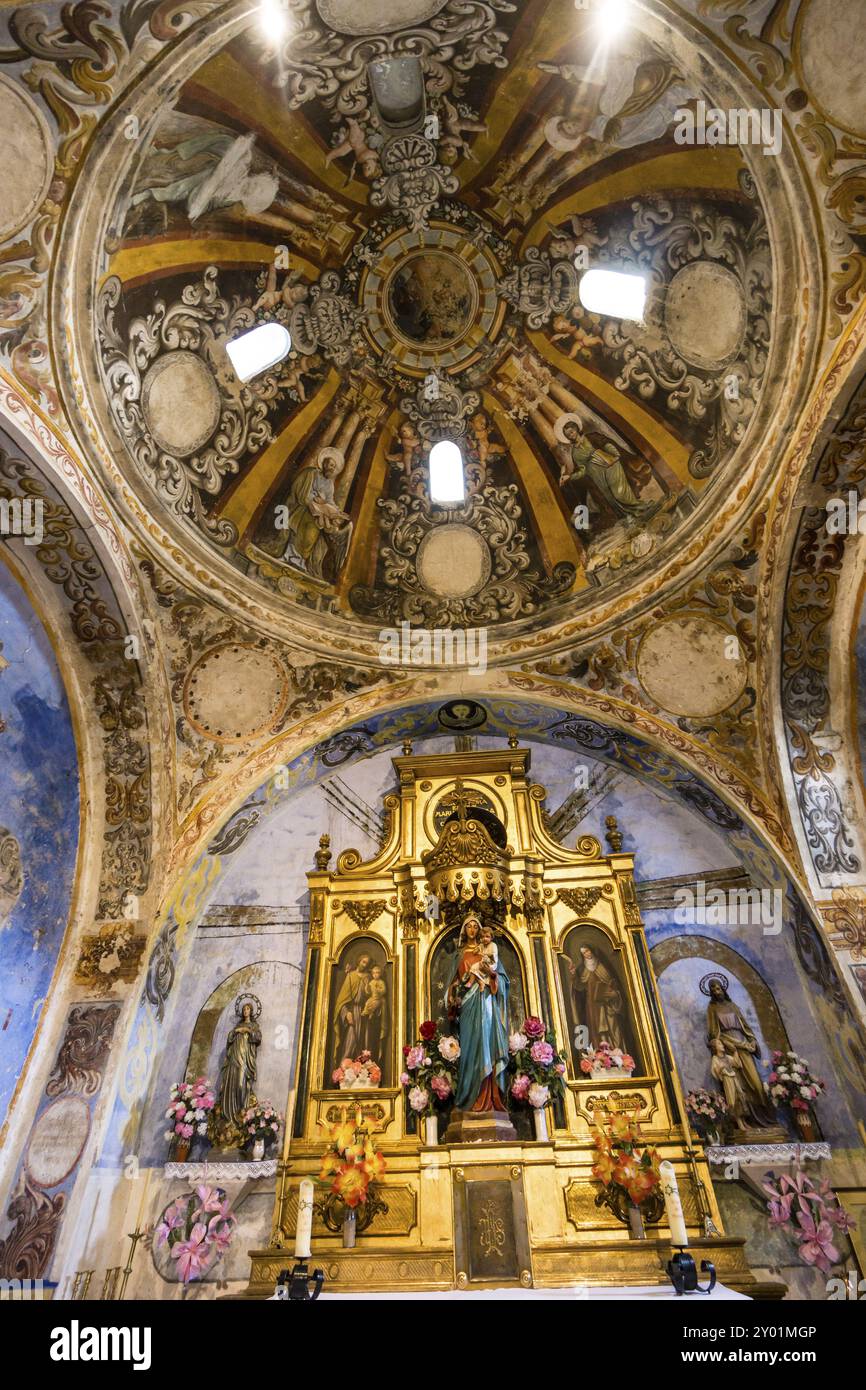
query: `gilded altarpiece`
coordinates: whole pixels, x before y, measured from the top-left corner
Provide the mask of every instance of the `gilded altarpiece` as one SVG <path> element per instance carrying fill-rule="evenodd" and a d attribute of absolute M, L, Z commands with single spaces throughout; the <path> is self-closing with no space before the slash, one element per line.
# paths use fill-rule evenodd
<path fill-rule="evenodd" d="M 615 822 L 608 825 L 609 854 L 588 834 L 571 849 L 551 838 L 544 821 L 545 790 L 529 779 L 530 753 L 512 741 L 506 749 L 416 756 L 408 744 L 394 762 L 399 790 L 386 796 L 387 828 L 381 851 L 368 862 L 349 849 L 333 865 L 326 836 L 309 877 L 311 920 L 299 1054 L 269 1249 L 252 1252 L 251 1295 L 268 1293 L 290 1258 L 301 1178 L 317 1176 L 330 1125 L 346 1117 L 360 1117 L 388 1162 L 379 1188 L 388 1210 L 378 1213 L 351 1250 L 317 1218 L 313 1228 L 314 1263 L 323 1265 L 331 1288 L 461 1288 L 494 1280 L 488 1249 L 471 1245 L 479 1229 L 504 1233 L 502 1276 L 494 1282 L 541 1286 L 663 1283 L 671 1246 L 665 1218 L 638 1241 L 597 1198 L 600 1186 L 591 1176 L 593 1119 L 600 1112 L 628 1111 L 640 1121 L 645 1138 L 674 1163 L 695 1258 L 712 1258 L 724 1283 L 757 1291 L 739 1239 L 725 1238 L 704 1153 L 685 1125 L 682 1097 L 635 894 L 632 854 L 623 852 Z M 461 924 L 470 913 L 493 926 L 499 955 L 510 976 L 509 1028 L 517 1028 L 527 1012 L 548 1021 L 568 1062 L 564 1099 L 548 1109 L 548 1140 L 537 1140 L 529 1114 L 514 1106 L 504 1137 L 453 1143 L 447 1112 L 440 1119 L 440 1143 L 429 1146 L 399 1084 L 403 1045 L 415 1042 L 423 1019 L 446 1021 L 446 990 Z M 586 950 L 616 984 L 623 1034 L 637 1063 L 632 1075 L 599 1082 L 581 1071 L 577 1014 L 584 1008 Z M 338 1088 L 332 1077 L 346 1046 L 379 1048 L 380 1085 L 366 1090 Z M 376 979 L 379 1008 L 347 1008 L 357 974 Z"/>

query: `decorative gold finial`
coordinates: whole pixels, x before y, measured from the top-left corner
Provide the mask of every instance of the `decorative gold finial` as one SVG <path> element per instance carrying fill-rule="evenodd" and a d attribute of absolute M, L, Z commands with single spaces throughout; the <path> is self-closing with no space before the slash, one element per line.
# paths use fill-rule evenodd
<path fill-rule="evenodd" d="M 619 831 L 616 817 L 609 815 L 606 819 L 606 839 L 612 851 L 615 853 L 621 852 L 623 841 L 623 834 Z"/>
<path fill-rule="evenodd" d="M 331 857 L 330 837 L 327 833 L 320 836 L 319 844 L 319 848 L 315 853 L 315 858 L 316 868 L 320 871 L 326 871 Z"/>
<path fill-rule="evenodd" d="M 402 744 L 402 751 L 404 756 L 408 756 L 412 754 L 413 750 L 413 746 L 412 741 L 409 737 L 405 737 Z"/>
<path fill-rule="evenodd" d="M 519 745 L 519 740 L 515 730 L 510 730 L 508 737 L 508 747 L 511 749 L 516 749 Z"/>

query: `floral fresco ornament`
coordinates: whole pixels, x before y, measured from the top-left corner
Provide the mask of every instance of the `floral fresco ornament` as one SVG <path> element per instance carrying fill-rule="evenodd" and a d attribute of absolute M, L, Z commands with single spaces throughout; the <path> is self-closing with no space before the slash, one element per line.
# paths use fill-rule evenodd
<path fill-rule="evenodd" d="M 155 1232 L 154 1248 L 167 1247 L 173 1266 L 183 1285 L 202 1279 L 223 1256 L 229 1247 L 237 1221 L 224 1190 L 203 1184 L 196 1187 L 195 1191 L 176 1198 L 165 1210 Z"/>

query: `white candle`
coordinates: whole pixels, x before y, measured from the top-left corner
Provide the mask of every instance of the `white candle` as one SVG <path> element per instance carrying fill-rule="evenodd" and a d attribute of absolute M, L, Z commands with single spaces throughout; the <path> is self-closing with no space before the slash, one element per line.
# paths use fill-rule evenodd
<path fill-rule="evenodd" d="M 296 1260 L 308 1259 L 311 1255 L 311 1236 L 313 1213 L 314 1183 L 310 1179 L 305 1179 L 300 1183 L 296 1229 L 296 1235 L 294 1253 Z"/>
<path fill-rule="evenodd" d="M 682 1204 L 673 1164 L 665 1159 L 659 1166 L 662 1193 L 664 1198 L 667 1219 L 670 1229 L 672 1245 L 676 1247 L 688 1246 L 688 1239 Z"/>

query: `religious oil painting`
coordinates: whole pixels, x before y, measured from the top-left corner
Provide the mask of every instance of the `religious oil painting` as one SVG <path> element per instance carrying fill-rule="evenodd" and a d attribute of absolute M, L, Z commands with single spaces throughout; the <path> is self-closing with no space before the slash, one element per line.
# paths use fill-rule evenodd
<path fill-rule="evenodd" d="M 331 972 L 330 1003 L 328 1016 L 325 1087 L 335 1087 L 333 1073 L 366 1052 L 381 1072 L 381 1086 L 392 1085 L 393 993 L 393 971 L 383 946 L 373 937 L 357 937 L 345 946 Z"/>
<path fill-rule="evenodd" d="M 629 1054 L 635 1061 L 635 1074 L 640 1075 L 642 1070 L 635 1029 L 621 963 L 607 935 L 598 928 L 587 925 L 574 927 L 567 932 L 559 959 L 560 982 L 568 1025 L 568 1037 L 574 1075 L 579 1079 L 586 1079 L 580 1065 L 584 1052 L 599 1050 L 604 1044 L 611 1050 Z"/>

